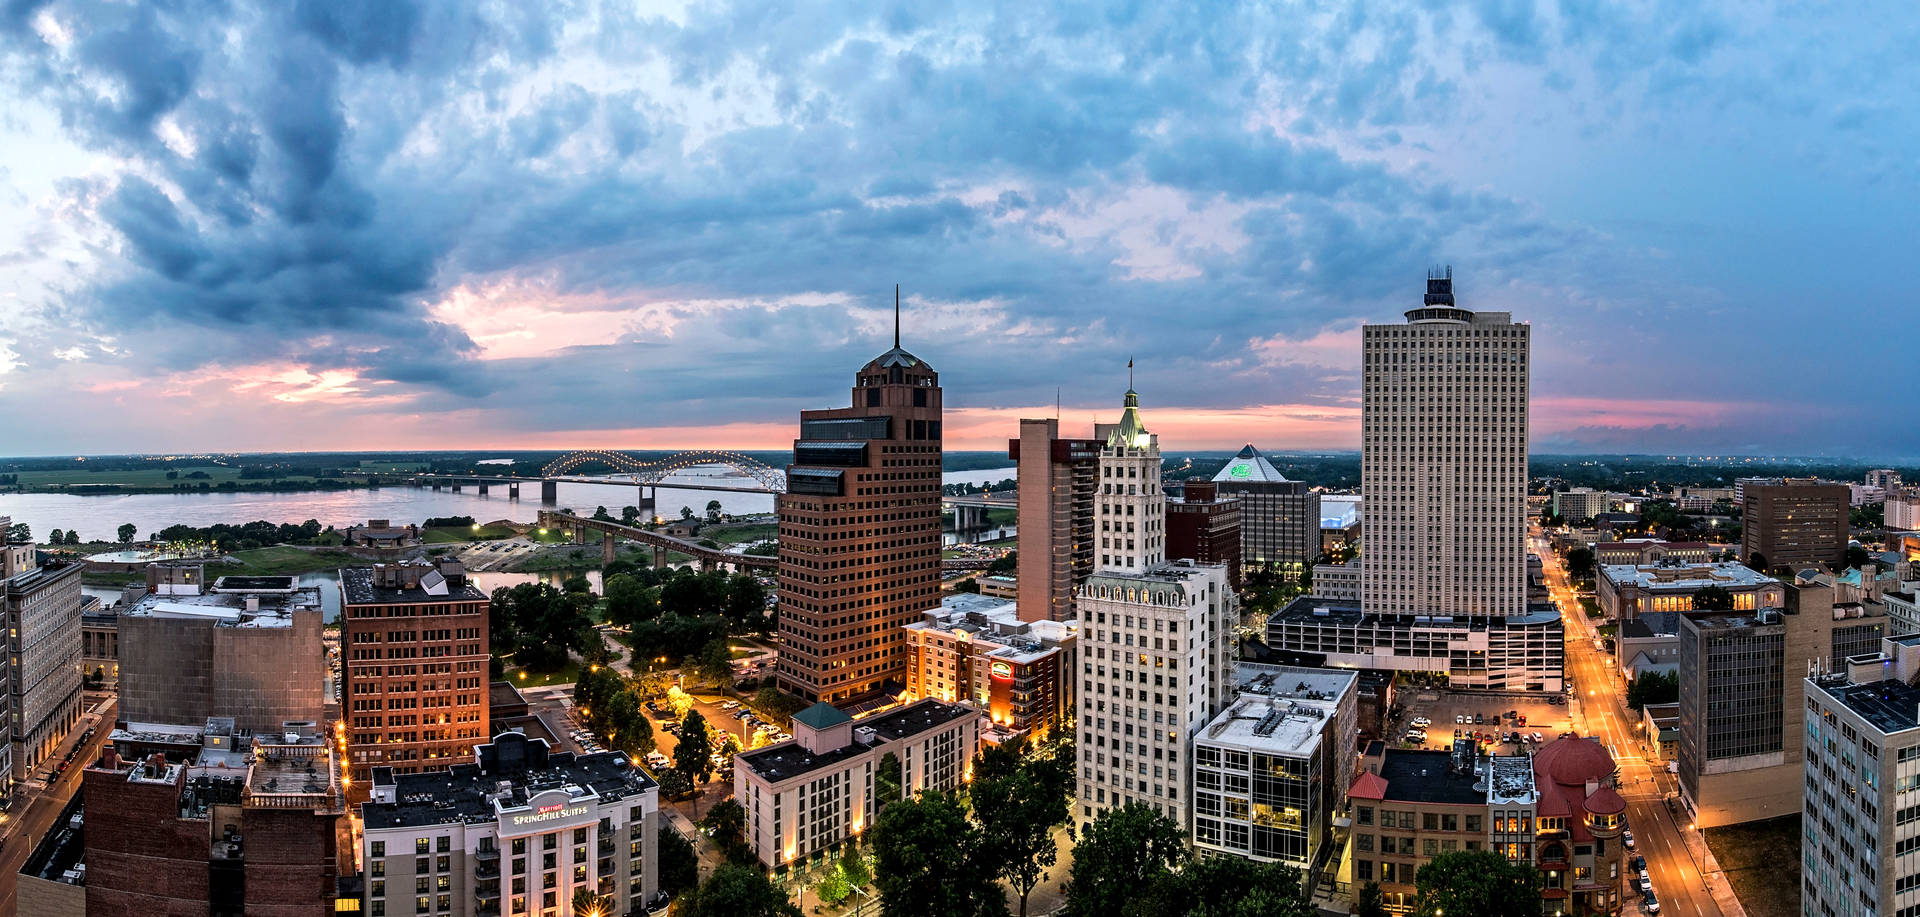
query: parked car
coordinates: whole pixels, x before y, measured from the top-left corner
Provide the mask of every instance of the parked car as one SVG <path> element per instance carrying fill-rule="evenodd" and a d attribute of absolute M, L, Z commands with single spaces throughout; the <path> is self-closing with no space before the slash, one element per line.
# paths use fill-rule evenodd
<path fill-rule="evenodd" d="M 1638 873 L 1640 880 L 1644 883 L 1650 884 L 1650 875 L 1648 870 L 1644 865 L 1639 869 Z"/>
<path fill-rule="evenodd" d="M 1631 830 L 1624 830 L 1622 834 L 1622 839 L 1624 844 L 1627 849 L 1631 850 L 1635 848 L 1635 842 L 1633 834 Z"/>
<path fill-rule="evenodd" d="M 1643 901 L 1643 906 L 1647 913 L 1652 914 L 1658 914 L 1660 910 L 1660 904 L 1656 896 L 1649 891 Z"/>
<path fill-rule="evenodd" d="M 1456 714 L 1455 720 L 1456 724 L 1465 724 L 1467 720 L 1464 714 Z"/>
<path fill-rule="evenodd" d="M 1631 862 L 1631 869 L 1638 871 L 1645 870 L 1647 865 L 1644 857 L 1636 855 Z"/>
<path fill-rule="evenodd" d="M 1413 725 L 1420 727 L 1425 727 L 1431 725 L 1431 719 L 1423 715 L 1424 716 L 1415 717 L 1412 721 Z"/>
<path fill-rule="evenodd" d="M 1473 721 L 1475 725 L 1484 725 L 1485 721 L 1481 714 L 1476 713 L 1473 717 Z"/>

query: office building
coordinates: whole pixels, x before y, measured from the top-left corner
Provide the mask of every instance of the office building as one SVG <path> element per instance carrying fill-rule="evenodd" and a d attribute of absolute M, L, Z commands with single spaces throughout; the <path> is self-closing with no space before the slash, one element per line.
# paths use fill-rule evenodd
<path fill-rule="evenodd" d="M 819 703 L 793 716 L 794 739 L 734 755 L 734 798 L 746 809 L 746 841 L 758 859 L 769 868 L 803 861 L 816 862 L 873 824 L 877 811 L 878 774 L 890 758 L 899 765 L 901 798 L 923 791 L 953 791 L 970 777 L 971 762 L 980 741 L 980 712 L 972 706 L 924 699 L 890 711 L 856 720 L 829 704 Z"/>
<path fill-rule="evenodd" d="M 1618 837 L 1625 825 L 1626 804 L 1614 786 L 1615 763 L 1605 747 L 1589 738 L 1567 737 L 1550 742 L 1533 755 L 1478 757 L 1470 740 L 1456 741 L 1453 752 L 1389 749 L 1379 742 L 1369 744 L 1348 794 L 1353 813 L 1350 858 L 1352 883 L 1379 882 L 1388 911 L 1405 914 L 1413 908 L 1418 870 L 1435 857 L 1449 852 L 1488 850 L 1534 867 L 1542 879 L 1543 913 L 1618 914 L 1621 909 L 1627 855 Z"/>
<path fill-rule="evenodd" d="M 1239 498 L 1221 496 L 1212 482 L 1197 478 L 1186 482 L 1181 496 L 1166 498 L 1167 557 L 1171 560 L 1190 560 L 1200 564 L 1219 564 L 1227 567 L 1229 581 L 1236 590 L 1241 586 L 1243 514 Z"/>
<path fill-rule="evenodd" d="M 1910 795 L 1920 781 L 1920 686 L 1920 636 L 1911 635 L 1885 640 L 1879 652 L 1851 657 L 1844 666 L 1820 671 L 1805 679 L 1807 744 L 1802 776 L 1801 913 L 1811 915 L 1845 914 L 1910 915 L 1920 906 L 1920 893 L 1916 893 L 1912 856 L 1920 847 L 1920 825 Z"/>
<path fill-rule="evenodd" d="M 1683 614 L 1676 612 L 1648 612 L 1619 623 L 1615 638 L 1614 657 L 1623 678 L 1631 681 L 1648 672 L 1677 675 L 1680 655 L 1679 621 Z"/>
<path fill-rule="evenodd" d="M 1363 526 L 1363 499 L 1357 494 L 1320 494 L 1320 539 L 1322 552 L 1333 552 L 1357 544 L 1362 536 Z"/>
<path fill-rule="evenodd" d="M 1787 479 L 1779 477 L 1755 476 L 1735 478 L 1732 501 L 1737 506 L 1744 506 L 1748 489 L 1755 486 L 1779 483 Z"/>
<path fill-rule="evenodd" d="M 1022 620 L 1014 602 L 958 592 L 943 598 L 941 606 L 905 628 L 909 657 L 906 693 L 910 699 L 931 698 L 947 702 L 969 702 L 986 712 L 994 727 L 990 742 L 1048 734 L 1072 715 L 1075 661 L 1077 657 L 1078 626 L 1076 621 Z"/>
<path fill-rule="evenodd" d="M 938 604 L 940 587 L 942 392 L 933 368 L 899 346 L 897 306 L 895 345 L 857 371 L 849 408 L 802 411 L 785 493 L 775 497 L 779 528 L 779 648 L 776 673 L 780 689 L 809 700 L 842 701 L 900 688 L 906 676 L 905 626 Z"/>
<path fill-rule="evenodd" d="M 1232 674 L 1235 698 L 1195 736 L 1193 758 L 1193 843 L 1199 850 L 1285 864 L 1317 876 L 1332 851 L 1333 814 L 1345 807 L 1343 792 L 1354 776 L 1353 738 L 1357 728 L 1356 671 L 1239 663 Z"/>
<path fill-rule="evenodd" d="M 1875 469 L 1867 472 L 1864 477 L 1864 482 L 1866 486 L 1877 488 L 1885 492 L 1891 492 L 1903 486 L 1903 478 L 1899 471 L 1891 469 Z"/>
<path fill-rule="evenodd" d="M 1530 327 L 1501 312 L 1474 312 L 1455 306 L 1450 273 L 1428 278 L 1424 306 L 1407 311 L 1405 323 L 1363 325 L 1362 486 L 1367 506 L 1366 550 L 1362 553 L 1362 609 L 1382 624 L 1422 631 L 1447 629 L 1451 622 L 1468 622 L 1484 634 L 1534 626 L 1527 602 L 1526 504 Z M 1499 661 L 1467 656 L 1453 669 L 1490 687 L 1543 684 L 1548 679 L 1505 653 Z"/>
<path fill-rule="evenodd" d="M 81 651 L 82 563 L 66 561 L 40 562 L 32 544 L 12 543 L 0 550 L 0 611 L 4 611 L 6 630 L 5 662 L 0 664 L 0 679 L 4 679 L 6 702 L 4 734 L 8 761 L 1 766 L 0 785 L 8 792 L 27 778 L 51 756 L 82 714 L 82 683 L 79 667 Z"/>
<path fill-rule="evenodd" d="M 1360 595 L 1362 576 L 1360 559 L 1356 558 L 1343 564 L 1317 564 L 1312 567 L 1311 586 L 1310 594 L 1327 599 L 1356 603 L 1360 602 Z"/>
<path fill-rule="evenodd" d="M 145 917 L 156 914 L 205 914 L 223 917 L 320 917 L 335 912 L 337 878 L 352 871 L 351 844 L 338 768 L 329 740 L 314 723 L 298 723 L 253 736 L 235 730 L 229 718 L 215 718 L 200 729 L 174 727 L 143 753 L 129 756 L 122 751 L 147 749 L 148 733 L 116 729 L 113 746 L 83 773 L 85 893 L 88 917 Z"/>
<path fill-rule="evenodd" d="M 426 772 L 399 774 L 384 766 L 374 771 L 371 800 L 360 807 L 363 829 L 359 850 L 365 867 L 365 912 L 372 917 L 423 914 L 465 917 L 573 914 L 573 896 L 586 890 L 607 900 L 606 914 L 642 913 L 657 890 L 658 786 L 629 758 L 613 751 L 582 755 L 552 751 L 546 741 L 508 732 L 470 748 L 470 760 Z"/>
<path fill-rule="evenodd" d="M 1073 592 L 1095 570 L 1095 500 L 1098 489 L 1098 457 L 1101 444 L 1098 440 L 1060 438 L 1058 419 L 1022 419 L 1019 438 L 1009 441 L 1009 457 L 1016 462 L 1018 487 L 1018 522 L 1020 541 L 1017 563 L 1019 613 L 1025 621 L 1062 621 L 1074 619 Z"/>
<path fill-rule="evenodd" d="M 1551 506 L 1553 514 L 1561 519 L 1574 523 L 1591 519 L 1609 511 L 1611 494 L 1605 491 L 1596 491 L 1591 488 L 1581 487 L 1552 493 Z"/>
<path fill-rule="evenodd" d="M 1716 545 L 1696 541 L 1678 542 L 1647 538 L 1639 538 L 1613 542 L 1599 542 L 1591 545 L 1597 565 L 1651 566 L 1669 563 L 1684 564 L 1706 563 L 1717 559 L 1722 552 L 1733 550 L 1731 545 Z"/>
<path fill-rule="evenodd" d="M 1682 803 L 1702 828 L 1771 818 L 1798 812 L 1801 800 L 1799 786 L 1805 711 L 1802 681 L 1811 667 L 1838 670 L 1849 656 L 1874 652 L 1888 632 L 1888 618 L 1875 587 L 1857 587 L 1825 575 L 1800 579 L 1789 585 L 1784 609 L 1683 616 L 1680 621 L 1679 738 L 1676 757 Z"/>
<path fill-rule="evenodd" d="M 123 639 L 119 716 L 123 720 L 148 723 L 197 724 L 217 716 L 232 717 L 239 729 L 267 732 L 288 721 L 321 722 L 325 717 L 330 675 L 323 638 L 323 605 L 318 587 L 299 587 L 292 576 L 222 577 L 209 586 L 197 575 L 190 584 L 141 597 L 117 616 L 117 637 Z"/>
<path fill-rule="evenodd" d="M 1726 593 L 1730 607 L 1699 610 L 1748 611 L 1782 608 L 1785 602 L 1785 585 L 1742 564 L 1728 562 L 1710 563 L 1669 563 L 1654 565 L 1607 565 L 1599 567 L 1596 583 L 1597 602 L 1605 618 L 1618 622 L 1655 612 L 1691 612 L 1696 610 L 1696 598 L 1703 590 L 1712 589 Z"/>
<path fill-rule="evenodd" d="M 1791 479 L 1750 485 L 1744 491 L 1741 559 L 1753 564 L 1757 554 L 1768 569 L 1818 567 L 1836 571 L 1844 566 L 1850 519 L 1850 495 L 1846 485 L 1803 479 Z"/>
<path fill-rule="evenodd" d="M 1240 505 L 1242 567 L 1271 569 L 1295 577 L 1322 552 L 1320 530 L 1322 511 L 1321 495 L 1310 490 L 1304 482 L 1289 480 L 1249 443 L 1212 478 L 1220 495 L 1237 499 Z"/>
<path fill-rule="evenodd" d="M 438 564 L 404 563 L 345 568 L 339 572 L 342 595 L 343 714 L 348 725 L 350 774 L 357 784 L 369 778 L 374 767 L 391 767 L 398 775 L 441 768 L 469 757 L 475 744 L 486 738 L 489 652 L 488 597 L 470 583 L 458 562 L 444 561 Z"/>
<path fill-rule="evenodd" d="M 1081 747 L 1075 822 L 1084 825 L 1101 811 L 1134 801 L 1186 823 L 1190 811 L 1184 791 L 1192 739 L 1223 706 L 1227 696 L 1238 602 L 1225 567 L 1166 562 L 1158 442 L 1140 420 L 1137 393 L 1127 391 L 1120 423 L 1095 428 L 1105 439 L 1100 458 L 1102 567 L 1081 586 L 1076 605 L 1081 616 L 1080 661 L 1076 693 L 1081 707 L 1075 721 Z"/>
<path fill-rule="evenodd" d="M 1672 496 L 1677 508 L 1684 512 L 1693 512 L 1704 513 L 1713 510 L 1717 504 L 1723 501 L 1730 503 L 1734 500 L 1734 490 L 1730 487 L 1710 487 L 1684 486 L 1676 489 Z"/>

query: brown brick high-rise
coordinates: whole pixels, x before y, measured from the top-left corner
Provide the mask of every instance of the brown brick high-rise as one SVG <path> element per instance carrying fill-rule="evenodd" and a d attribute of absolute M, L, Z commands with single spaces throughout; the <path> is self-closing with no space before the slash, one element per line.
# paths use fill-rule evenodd
<path fill-rule="evenodd" d="M 344 670 L 343 711 L 349 734 L 349 774 L 362 789 L 373 767 L 392 766 L 397 774 L 442 768 L 471 757 L 472 747 L 488 737 L 489 598 L 467 582 L 459 563 L 447 562 L 437 566 L 422 564 L 389 564 L 341 569 Z"/>
<path fill-rule="evenodd" d="M 1843 569 L 1849 539 L 1850 491 L 1846 485 L 1803 479 L 1789 479 L 1779 482 L 1747 485 L 1743 497 L 1742 559 L 1750 563 L 1758 553 L 1769 568 L 1784 566 L 1797 569 L 1820 564 L 1831 570 Z"/>
<path fill-rule="evenodd" d="M 886 687 L 904 686 L 907 665 L 905 626 L 939 603 L 942 392 L 935 371 L 899 346 L 895 346 L 858 370 L 849 408 L 802 412 L 785 494 L 778 496 L 780 631 L 777 677 L 780 688 L 809 700 L 842 701 Z"/>

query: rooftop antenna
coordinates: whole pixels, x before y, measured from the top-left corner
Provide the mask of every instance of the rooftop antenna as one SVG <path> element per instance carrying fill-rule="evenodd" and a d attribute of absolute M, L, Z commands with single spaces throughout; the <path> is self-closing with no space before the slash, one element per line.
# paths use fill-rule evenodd
<path fill-rule="evenodd" d="M 1129 390 L 1134 389 L 1134 360 L 1130 357 L 1127 366 L 1129 370 Z"/>
<path fill-rule="evenodd" d="M 1061 410 L 1061 389 L 1057 385 L 1056 390 L 1056 421 L 1060 420 Z"/>
<path fill-rule="evenodd" d="M 894 346 L 896 349 L 900 347 L 900 285 L 896 282 L 895 309 L 895 323 Z"/>

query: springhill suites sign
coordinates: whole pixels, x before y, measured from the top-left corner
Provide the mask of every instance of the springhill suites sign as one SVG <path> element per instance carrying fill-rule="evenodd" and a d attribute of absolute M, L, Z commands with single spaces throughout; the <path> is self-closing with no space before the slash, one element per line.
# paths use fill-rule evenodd
<path fill-rule="evenodd" d="M 553 790 L 535 796 L 525 808 L 500 811 L 499 824 L 501 834 L 510 835 L 553 830 L 593 820 L 593 809 L 590 804 L 574 800 L 563 790 Z"/>

